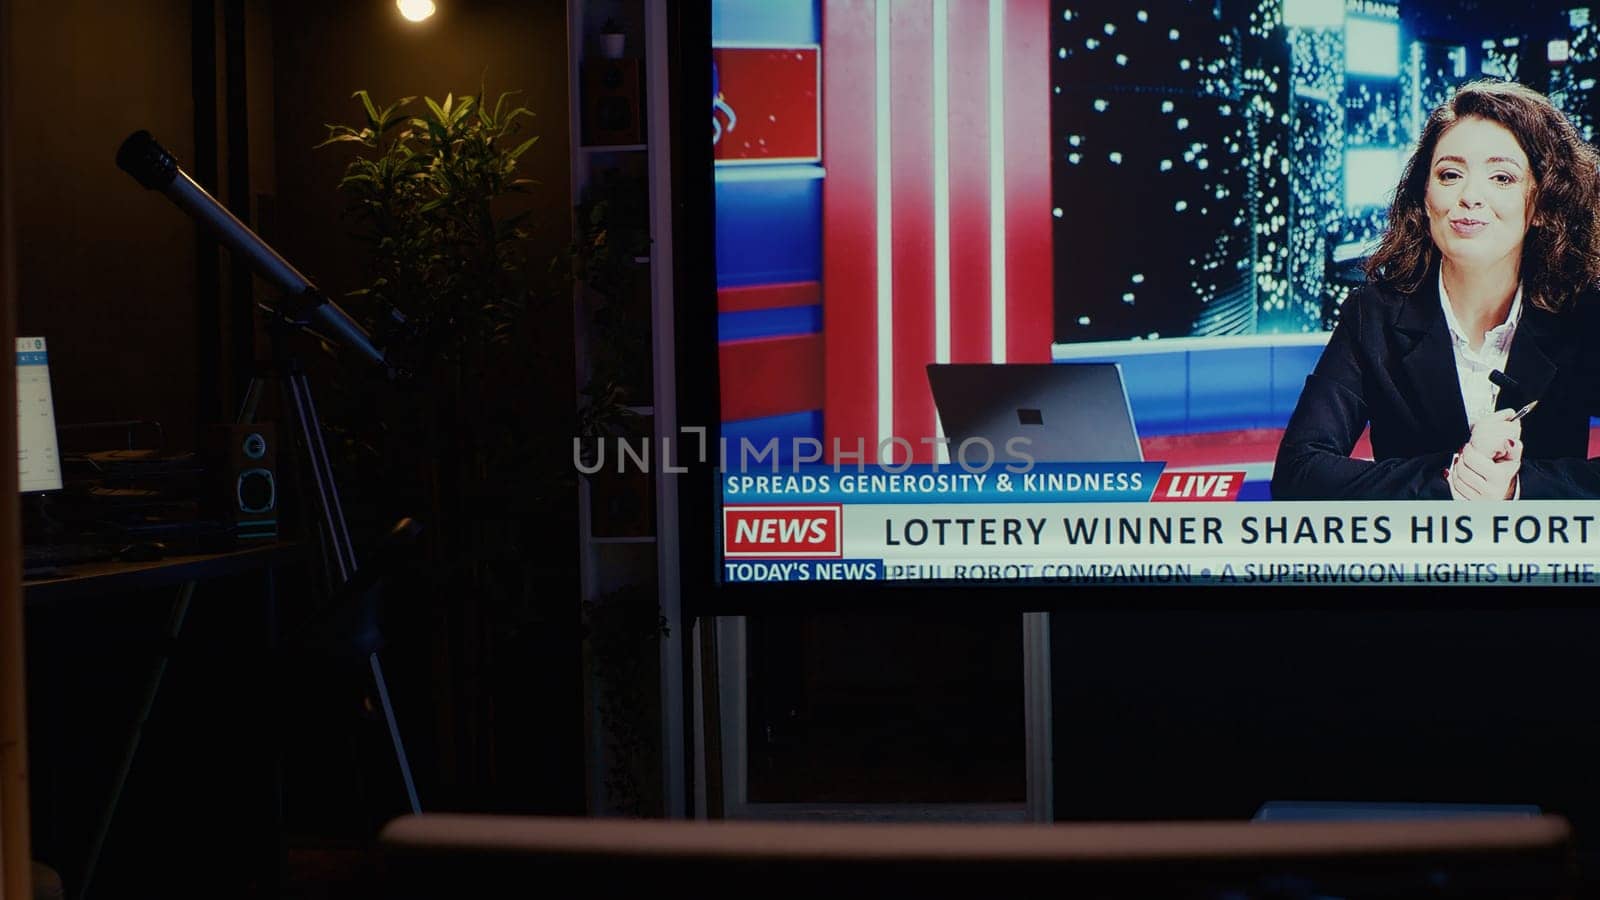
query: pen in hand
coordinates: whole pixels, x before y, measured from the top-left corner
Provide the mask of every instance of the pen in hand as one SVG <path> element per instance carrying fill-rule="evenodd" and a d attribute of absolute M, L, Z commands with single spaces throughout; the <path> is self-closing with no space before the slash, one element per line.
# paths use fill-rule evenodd
<path fill-rule="evenodd" d="M 1503 372 L 1497 369 L 1491 371 L 1488 376 L 1489 380 L 1498 387 L 1515 391 L 1520 391 L 1522 387 L 1519 382 Z M 1514 422 L 1518 421 L 1533 411 L 1538 405 L 1539 401 L 1535 399 L 1518 409 L 1507 421 Z M 1505 449 L 1497 451 L 1493 454 L 1492 459 L 1497 461 L 1509 458 L 1511 446 L 1509 443 Z"/>
<path fill-rule="evenodd" d="M 1517 410 L 1507 421 L 1516 422 L 1530 413 L 1537 407 L 1539 400 L 1534 400 Z M 1507 444 L 1504 448 L 1495 451 L 1491 458 L 1494 461 L 1501 461 L 1510 458 L 1511 450 L 1514 446 L 1515 439 L 1508 439 Z"/>

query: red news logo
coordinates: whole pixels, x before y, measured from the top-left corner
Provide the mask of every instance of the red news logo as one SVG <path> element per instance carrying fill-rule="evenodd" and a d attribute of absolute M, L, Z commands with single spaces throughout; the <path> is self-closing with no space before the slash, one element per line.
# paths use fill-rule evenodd
<path fill-rule="evenodd" d="M 1241 471 L 1211 472 L 1191 472 L 1167 472 L 1161 476 L 1151 497 L 1151 502 L 1178 502 L 1231 501 L 1236 499 L 1243 482 L 1245 473 Z"/>
<path fill-rule="evenodd" d="M 724 557 L 729 558 L 839 558 L 843 557 L 841 527 L 842 506 L 836 505 L 755 506 L 742 505 L 724 507 Z"/>

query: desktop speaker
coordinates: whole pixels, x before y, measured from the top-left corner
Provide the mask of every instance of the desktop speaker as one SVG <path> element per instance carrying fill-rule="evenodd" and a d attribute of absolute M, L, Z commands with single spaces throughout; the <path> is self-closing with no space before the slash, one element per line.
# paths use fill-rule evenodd
<path fill-rule="evenodd" d="M 604 59 L 585 61 L 583 78 L 585 142 L 592 145 L 638 144 L 644 141 L 641 72 L 638 59 Z"/>
<path fill-rule="evenodd" d="M 222 517 L 232 522 L 239 538 L 274 538 L 278 535 L 279 503 L 276 466 L 277 440 L 272 423 L 215 426 L 212 433 L 212 460 L 216 473 L 216 496 Z"/>

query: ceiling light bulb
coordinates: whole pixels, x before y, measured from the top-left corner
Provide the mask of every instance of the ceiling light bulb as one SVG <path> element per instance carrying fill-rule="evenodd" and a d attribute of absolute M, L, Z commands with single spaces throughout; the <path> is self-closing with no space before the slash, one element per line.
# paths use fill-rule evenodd
<path fill-rule="evenodd" d="M 396 0 L 396 5 L 402 15 L 407 19 L 414 22 L 420 22 L 433 15 L 436 10 L 436 6 L 433 0 Z"/>

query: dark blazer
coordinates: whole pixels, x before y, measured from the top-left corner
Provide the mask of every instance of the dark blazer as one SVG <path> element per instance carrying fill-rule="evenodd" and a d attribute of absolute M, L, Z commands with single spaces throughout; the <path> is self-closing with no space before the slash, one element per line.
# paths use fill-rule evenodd
<path fill-rule="evenodd" d="M 1354 290 L 1342 306 L 1342 317 L 1312 374 L 1308 377 L 1281 442 L 1271 484 L 1274 499 L 1451 499 L 1443 471 L 1470 436 L 1447 325 L 1440 304 L 1436 273 L 1414 294 L 1408 296 L 1374 284 Z M 1587 460 L 1590 415 L 1600 414 L 1600 328 L 1600 295 L 1586 291 L 1559 316 L 1536 308 L 1525 299 L 1505 370 L 1522 390 L 1501 389 L 1498 407 L 1518 407 L 1536 398 L 1541 404 L 1523 420 L 1524 455 L 1519 474 L 1522 499 L 1600 498 L 1600 460 Z M 1351 459 L 1349 453 L 1370 421 L 1374 461 Z"/>

